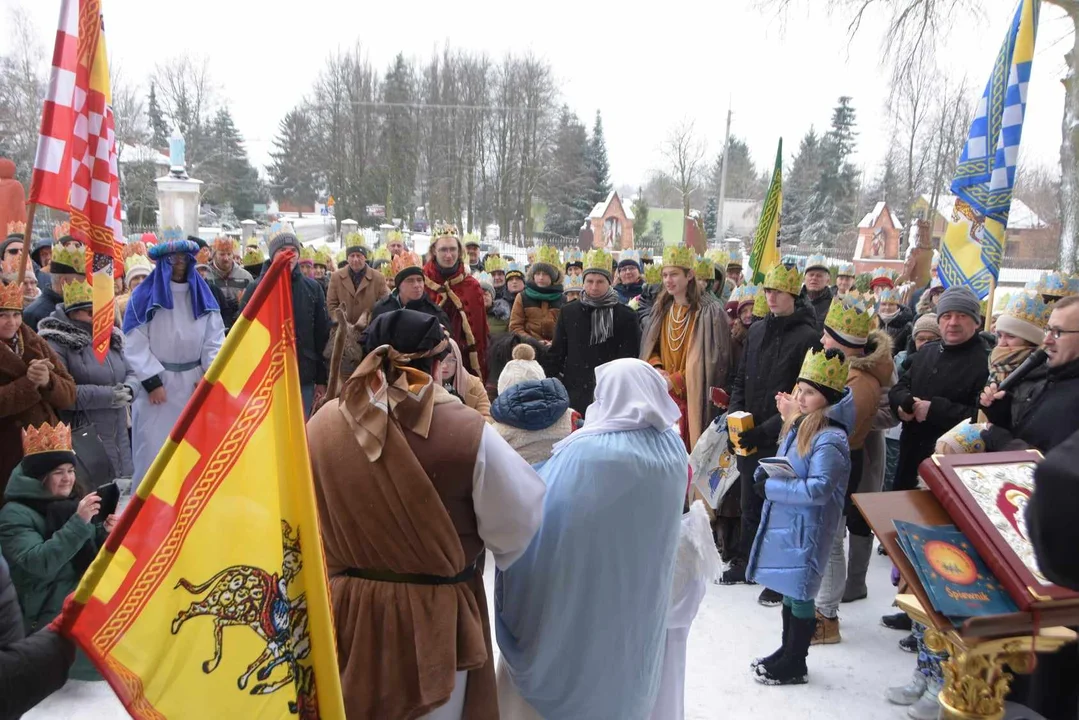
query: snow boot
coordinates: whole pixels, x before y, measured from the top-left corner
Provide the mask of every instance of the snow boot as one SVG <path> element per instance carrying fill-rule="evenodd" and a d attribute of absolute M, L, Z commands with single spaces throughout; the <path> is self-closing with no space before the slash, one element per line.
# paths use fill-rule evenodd
<path fill-rule="evenodd" d="M 758 598 L 758 603 L 765 607 L 775 607 L 780 605 L 783 601 L 783 595 L 766 587 L 761 592 Z"/>
<path fill-rule="evenodd" d="M 847 577 L 845 589 L 842 599 L 843 604 L 867 598 L 868 593 L 867 586 L 865 580 L 873 548 L 873 535 L 864 536 L 849 534 L 849 557 Z"/>
<path fill-rule="evenodd" d="M 810 645 L 818 645 L 837 644 L 841 642 L 840 623 L 838 617 L 834 618 L 828 618 L 816 610 L 816 629 Z"/>
<path fill-rule="evenodd" d="M 724 571 L 721 576 L 715 583 L 721 585 L 730 585 L 741 584 L 754 585 L 757 583 L 747 580 L 746 575 L 746 570 L 745 566 L 741 566 L 733 563 L 728 570 Z"/>
<path fill-rule="evenodd" d="M 910 681 L 906 685 L 888 688 L 886 692 L 886 697 L 888 701 L 894 704 L 904 706 L 911 706 L 921 698 L 926 691 L 927 683 L 927 678 L 920 670 L 916 669 L 913 674 Z"/>
<path fill-rule="evenodd" d="M 784 605 L 782 609 L 782 642 L 780 647 L 773 653 L 769 656 L 755 659 L 751 664 L 751 669 L 755 669 L 759 666 L 765 666 L 774 664 L 780 659 L 789 640 L 792 617 L 792 612 L 790 607 Z"/>
<path fill-rule="evenodd" d="M 792 617 L 790 635 L 783 654 L 777 662 L 770 666 L 760 665 L 755 670 L 755 679 L 758 683 L 766 685 L 786 685 L 805 684 L 809 681 L 806 660 L 811 640 L 816 628 L 816 618 L 801 619 Z"/>
<path fill-rule="evenodd" d="M 940 705 L 938 696 L 942 688 L 942 682 L 939 680 L 930 680 L 927 684 L 926 690 L 920 698 L 908 708 L 907 715 L 914 720 L 937 720 L 940 713 Z"/>

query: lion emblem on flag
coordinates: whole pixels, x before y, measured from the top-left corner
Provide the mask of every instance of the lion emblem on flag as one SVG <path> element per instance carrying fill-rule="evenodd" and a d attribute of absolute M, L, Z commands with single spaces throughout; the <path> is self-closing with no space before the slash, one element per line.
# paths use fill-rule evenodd
<path fill-rule="evenodd" d="M 288 589 L 303 568 L 298 529 L 294 532 L 288 523 L 282 519 L 283 560 L 280 575 L 249 565 L 236 565 L 224 568 L 198 586 L 181 577 L 175 587 L 203 597 L 178 613 L 171 626 L 172 635 L 178 634 L 185 622 L 200 615 L 213 618 L 214 654 L 202 664 L 203 673 L 209 674 L 217 668 L 222 658 L 224 628 L 234 626 L 247 626 L 267 644 L 265 649 L 237 679 L 238 688 L 245 691 L 253 674 L 259 682 L 249 690 L 252 695 L 270 694 L 291 684 L 295 684 L 296 702 L 289 701 L 289 711 L 304 720 L 317 718 L 313 669 L 307 661 L 310 651 L 306 598 L 302 592 L 294 598 L 289 596 Z M 279 665 L 284 667 L 284 676 L 274 680 L 269 677 Z"/>

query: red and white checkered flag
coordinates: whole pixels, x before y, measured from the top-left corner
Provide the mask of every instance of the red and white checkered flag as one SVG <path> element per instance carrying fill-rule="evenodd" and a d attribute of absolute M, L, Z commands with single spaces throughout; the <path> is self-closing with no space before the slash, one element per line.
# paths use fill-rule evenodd
<path fill-rule="evenodd" d="M 28 202 L 68 212 L 68 197 L 72 179 L 71 166 L 71 142 L 75 113 L 74 109 L 78 44 L 79 0 L 61 0 L 61 10 L 54 50 L 49 88 L 43 107 L 42 120 Z"/>

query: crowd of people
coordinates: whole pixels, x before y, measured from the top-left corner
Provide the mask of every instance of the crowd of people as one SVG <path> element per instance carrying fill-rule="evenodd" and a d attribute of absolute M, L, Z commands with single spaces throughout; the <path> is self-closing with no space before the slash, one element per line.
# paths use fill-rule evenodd
<path fill-rule="evenodd" d="M 913 287 L 885 268 L 871 273 L 865 292 L 857 291 L 855 267 L 818 256 L 769 268 L 759 286 L 744 282 L 741 254 L 669 246 L 658 259 L 634 251 L 536 249 L 526 265 L 480 250 L 479 238 L 440 226 L 423 259 L 393 230 L 372 250 L 360 235 L 345 237 L 340 257 L 304 246 L 289 226 L 275 226 L 263 242 L 146 235 L 126 247 L 123 273 L 116 277 L 117 319 L 104 363 L 95 358 L 91 340 L 92 289 L 85 279 L 86 251 L 65 226 L 33 246 L 27 282 L 14 284 L 15 264 L 27 239 L 16 227 L 0 246 L 0 489 L 0 647 L 33 641 L 40 656 L 71 662 L 71 648 L 48 629 L 117 518 L 99 516 L 101 484 L 125 477 L 136 489 L 275 256 L 289 252 L 297 357 L 332 597 L 346 707 L 350 717 L 497 718 L 681 718 L 687 635 L 708 585 L 759 584 L 761 606 L 779 608 L 780 648 L 746 664 L 762 686 L 807 683 L 810 646 L 841 644 L 840 607 L 866 598 L 873 537 L 851 494 L 918 488 L 917 466 L 931 454 L 1033 447 L 1049 455 L 1075 441 L 1079 417 L 1079 279 L 1049 272 L 992 312 L 966 287 Z M 747 413 L 753 424 L 729 440 L 739 477 L 712 509 L 690 482 L 689 453 L 728 413 Z M 886 691 L 891 702 L 909 705 L 911 718 L 936 717 L 941 665 L 908 617 L 889 614 L 882 622 L 910 632 L 899 645 L 920 657 L 911 682 Z M 1038 350 L 1048 361 L 1003 393 L 999 383 Z M 495 607 L 488 608 L 482 580 L 488 549 L 496 566 Z M 1075 563 L 1046 546 L 1038 550 L 1068 579 Z M 1052 507 L 1046 508 L 1038 538 L 1059 538 Z M 43 672 L 34 687 L 53 688 L 57 679 Z M 76 659 L 71 677 L 94 678 Z M 17 629 L 10 611 L 13 588 L 20 609 Z M 785 458 L 788 475 L 773 474 L 776 458 Z"/>

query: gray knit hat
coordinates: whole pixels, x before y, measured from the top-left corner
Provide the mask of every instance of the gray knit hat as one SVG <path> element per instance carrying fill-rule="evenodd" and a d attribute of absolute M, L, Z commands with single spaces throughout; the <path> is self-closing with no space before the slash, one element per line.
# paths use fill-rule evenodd
<path fill-rule="evenodd" d="M 966 314 L 979 323 L 981 319 L 981 304 L 978 298 L 969 287 L 962 285 L 948 288 L 941 296 L 937 303 L 936 312 L 938 318 L 949 312 L 957 312 Z"/>
<path fill-rule="evenodd" d="M 927 313 L 920 316 L 913 325 L 912 336 L 916 337 L 923 332 L 927 332 L 932 334 L 939 340 L 941 336 L 937 315 L 932 313 Z"/>
<path fill-rule="evenodd" d="M 288 246 L 293 247 L 298 254 L 301 249 L 301 245 L 298 239 L 293 233 L 283 232 L 277 234 L 268 241 L 268 249 L 271 260 L 276 252 L 283 247 Z"/>

